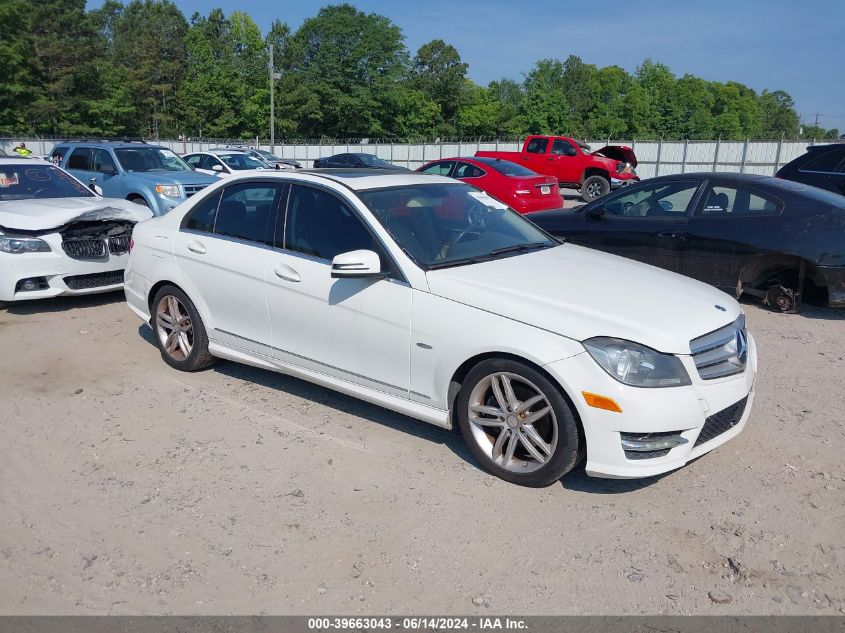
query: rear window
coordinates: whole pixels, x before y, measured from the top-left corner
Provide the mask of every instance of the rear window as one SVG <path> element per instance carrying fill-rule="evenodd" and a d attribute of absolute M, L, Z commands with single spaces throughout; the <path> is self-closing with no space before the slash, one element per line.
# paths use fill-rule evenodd
<path fill-rule="evenodd" d="M 817 157 L 810 159 L 801 169 L 801 171 L 806 171 L 830 173 L 842 173 L 845 169 L 845 149 L 836 149 L 831 151 L 816 150 Z"/>
<path fill-rule="evenodd" d="M 531 153 L 536 153 L 541 154 L 545 153 L 548 145 L 548 138 L 533 138 L 528 144 L 525 151 Z"/>
<path fill-rule="evenodd" d="M 533 177 L 539 175 L 534 172 L 521 165 L 509 161 L 499 160 L 480 161 L 506 176 L 521 177 Z"/>

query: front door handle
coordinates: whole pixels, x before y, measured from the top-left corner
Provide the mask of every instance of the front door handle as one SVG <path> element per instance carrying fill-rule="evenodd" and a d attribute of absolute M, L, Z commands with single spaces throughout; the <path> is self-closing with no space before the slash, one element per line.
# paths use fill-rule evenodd
<path fill-rule="evenodd" d="M 686 236 L 682 233 L 657 233 L 657 238 L 672 238 L 677 239 L 681 241 L 685 241 L 687 240 Z"/>
<path fill-rule="evenodd" d="M 203 244 L 197 241 L 192 241 L 187 244 L 188 250 L 197 254 L 206 254 L 207 251 Z"/>
<path fill-rule="evenodd" d="M 277 264 L 274 269 L 274 274 L 281 279 L 292 282 L 301 282 L 301 277 L 297 271 L 287 264 Z"/>

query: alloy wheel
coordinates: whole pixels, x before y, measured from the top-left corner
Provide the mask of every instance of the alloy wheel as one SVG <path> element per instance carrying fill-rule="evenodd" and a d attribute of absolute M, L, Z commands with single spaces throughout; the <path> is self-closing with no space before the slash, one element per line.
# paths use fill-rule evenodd
<path fill-rule="evenodd" d="M 173 359 L 179 361 L 187 359 L 190 355 L 193 347 L 194 339 L 193 325 L 189 313 L 179 299 L 172 295 L 165 295 L 159 301 L 156 312 L 156 329 L 162 349 Z"/>
<path fill-rule="evenodd" d="M 555 452 L 558 439 L 558 425 L 553 408 L 544 393 L 530 381 L 518 374 L 507 372 L 497 372 L 487 376 L 477 383 L 470 395 L 468 417 L 473 438 L 483 453 L 497 465 L 511 472 L 520 473 L 532 472 L 544 466 Z"/>

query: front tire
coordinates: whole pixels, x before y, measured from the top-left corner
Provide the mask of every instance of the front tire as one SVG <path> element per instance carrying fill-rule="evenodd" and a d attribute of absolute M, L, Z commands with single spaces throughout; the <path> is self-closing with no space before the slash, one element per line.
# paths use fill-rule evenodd
<path fill-rule="evenodd" d="M 471 370 L 463 381 L 456 403 L 460 430 L 470 450 L 485 470 L 508 482 L 529 487 L 545 487 L 557 481 L 573 468 L 579 460 L 580 433 L 572 409 L 558 387 L 542 373 L 520 362 L 504 359 L 484 360 Z"/>
<path fill-rule="evenodd" d="M 213 364 L 216 359 L 208 352 L 208 340 L 205 328 L 196 308 L 184 292 L 175 286 L 168 285 L 162 287 L 156 294 L 152 303 L 152 323 L 156 344 L 164 361 L 172 367 L 181 371 L 191 372 L 201 370 Z"/>
<path fill-rule="evenodd" d="M 610 183 L 605 177 L 598 175 L 594 175 L 585 179 L 580 190 L 581 196 L 586 202 L 590 202 L 603 196 L 610 192 Z"/>

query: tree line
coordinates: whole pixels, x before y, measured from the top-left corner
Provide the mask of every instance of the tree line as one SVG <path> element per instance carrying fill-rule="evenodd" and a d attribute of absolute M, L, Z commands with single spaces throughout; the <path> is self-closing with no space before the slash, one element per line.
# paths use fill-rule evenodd
<path fill-rule="evenodd" d="M 269 136 L 269 51 L 272 46 L 275 73 L 275 134 L 277 138 L 393 138 L 411 140 L 464 137 L 515 138 L 530 133 L 565 133 L 578 138 L 744 139 L 749 138 L 837 138 L 839 131 L 801 125 L 792 97 L 782 89 L 758 92 L 738 82 L 719 83 L 690 75 L 676 77 L 666 65 L 646 59 L 633 74 L 618 66 L 597 67 L 575 56 L 539 60 L 519 81 L 506 77 L 481 86 L 472 81 L 456 47 L 436 38 L 410 55 L 401 29 L 386 17 L 344 4 L 325 6 L 293 32 L 282 20 L 275 20 L 267 34 L 242 10 L 226 15 L 220 8 L 186 18 L 171 0 L 108 0 L 98 9 L 86 11 L 85 0 L 0 0 L 0 134 L 166 138 L 265 138 Z"/>

